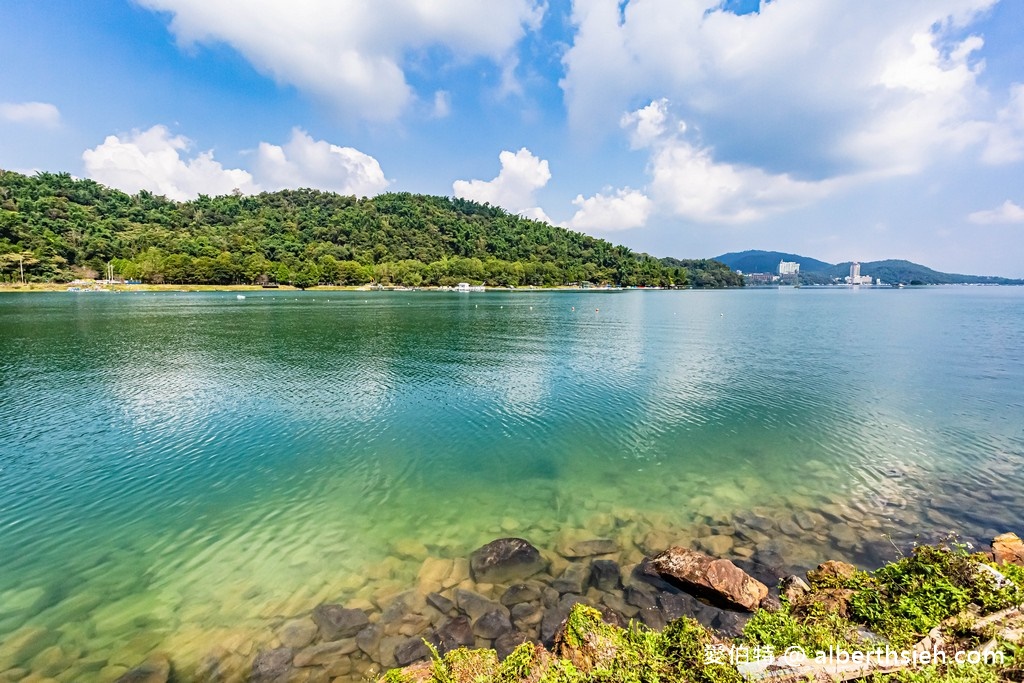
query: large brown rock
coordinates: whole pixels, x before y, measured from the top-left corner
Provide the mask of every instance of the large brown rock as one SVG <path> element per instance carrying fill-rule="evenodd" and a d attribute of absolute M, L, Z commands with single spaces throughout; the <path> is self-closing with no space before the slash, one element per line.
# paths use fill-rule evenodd
<path fill-rule="evenodd" d="M 685 590 L 726 608 L 754 611 L 768 594 L 768 587 L 752 577 L 728 560 L 715 558 L 698 551 L 675 546 L 654 557 L 650 564 L 662 577 L 678 584 Z"/>
<path fill-rule="evenodd" d="M 1024 566 L 1024 542 L 1014 533 L 1004 533 L 994 538 L 992 542 L 994 561 L 999 564 L 1012 564 Z"/>
<path fill-rule="evenodd" d="M 474 551 L 470 558 L 470 567 L 473 580 L 479 583 L 495 583 L 504 584 L 527 578 L 545 568 L 545 564 L 538 550 L 523 538 L 502 538 L 491 542 Z"/>

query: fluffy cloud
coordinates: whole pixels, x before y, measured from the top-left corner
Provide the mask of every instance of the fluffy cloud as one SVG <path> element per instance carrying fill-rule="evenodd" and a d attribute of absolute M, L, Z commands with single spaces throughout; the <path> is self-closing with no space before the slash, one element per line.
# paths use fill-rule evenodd
<path fill-rule="evenodd" d="M 499 156 L 501 169 L 497 177 L 490 181 L 478 180 L 456 180 L 453 184 L 453 193 L 457 197 L 502 207 L 507 210 L 540 220 L 550 222 L 542 210 L 536 207 L 535 192 L 545 186 L 551 177 L 548 162 L 535 156 L 527 148 L 521 148 L 518 152 L 502 151 Z"/>
<path fill-rule="evenodd" d="M 213 151 L 204 151 L 190 157 L 191 141 L 182 135 L 172 135 L 164 125 L 156 125 L 147 130 L 108 136 L 103 143 L 82 153 L 87 175 L 96 181 L 133 193 L 143 189 L 180 201 L 192 199 L 200 194 L 217 195 L 229 193 L 236 189 L 248 193 L 285 188 L 309 187 L 362 196 L 374 195 L 384 190 L 387 182 L 377 160 L 353 148 L 335 146 L 325 141 L 315 141 L 303 131 L 295 129 L 289 142 L 282 146 L 261 142 L 256 153 L 254 174 L 242 169 L 227 169 L 214 159 Z"/>
<path fill-rule="evenodd" d="M 294 0 L 285 4 L 274 0 L 251 0 L 242 4 L 234 0 L 137 0 L 142 6 L 172 14 L 170 28 L 182 44 L 224 42 L 238 51 L 255 67 L 281 81 L 329 100 L 344 114 L 374 120 L 390 120 L 399 116 L 415 95 L 405 77 L 405 60 L 418 52 L 441 46 L 457 61 L 483 57 L 503 66 L 510 63 L 510 54 L 527 29 L 537 28 L 546 6 L 537 0 L 451 0 L 443 3 L 424 0 Z"/>
<path fill-rule="evenodd" d="M 134 130 L 126 135 L 109 135 L 100 146 L 85 151 L 82 156 L 88 176 L 96 181 L 132 193 L 143 189 L 181 201 L 195 198 L 200 193 L 213 195 L 226 194 L 237 188 L 244 192 L 252 192 L 258 190 L 251 174 L 241 169 L 226 169 L 214 159 L 212 151 L 202 152 L 192 158 L 185 157 L 192 143 L 182 135 L 172 135 L 165 126 L 156 125 L 145 131 Z"/>
<path fill-rule="evenodd" d="M 645 224 L 652 208 L 652 201 L 642 192 L 625 188 L 607 196 L 599 192 L 588 199 L 579 194 L 572 203 L 579 208 L 566 226 L 573 229 L 586 232 L 594 231 L 603 232 L 641 227 Z"/>
<path fill-rule="evenodd" d="M 857 173 L 913 173 L 928 164 L 936 156 L 985 142 L 992 116 L 984 89 L 979 85 L 981 37 L 966 34 L 970 24 L 997 0 L 859 0 L 816 0 L 812 2 L 763 2 L 757 13 L 738 15 L 724 8 L 721 0 L 574 0 L 572 19 L 578 31 L 563 61 L 566 71 L 562 84 L 571 122 L 577 131 L 609 130 L 637 98 L 667 98 L 715 149 L 716 157 L 733 165 L 764 169 L 768 174 L 817 179 Z M 662 123 L 651 118 L 636 121 L 634 144 L 641 144 Z"/>
<path fill-rule="evenodd" d="M 651 146 L 656 140 L 664 134 L 668 118 L 668 99 L 662 98 L 636 111 L 623 115 L 620 121 L 620 125 L 630 131 L 630 142 L 633 149 L 638 149 Z"/>
<path fill-rule="evenodd" d="M 660 100 L 623 117 L 620 124 L 628 130 L 634 147 L 648 147 L 651 155 L 648 169 L 651 179 L 650 190 L 659 206 L 671 214 L 697 222 L 740 223 L 759 219 L 770 213 L 793 208 L 824 197 L 845 181 L 839 180 L 805 181 L 796 179 L 787 174 L 772 174 L 758 168 L 716 161 L 712 149 L 699 146 L 686 139 L 687 127 L 671 117 L 667 100 Z M 634 199 L 634 208 L 639 209 L 642 204 Z M 644 209 L 650 211 L 645 198 Z"/>
<path fill-rule="evenodd" d="M 39 102 L 23 102 L 21 103 L 0 103 L 0 119 L 16 123 L 23 123 L 54 127 L 60 124 L 60 112 L 54 104 Z"/>
<path fill-rule="evenodd" d="M 272 190 L 299 187 L 306 187 L 359 196 L 373 196 L 382 192 L 387 187 L 388 182 L 377 160 L 351 147 L 341 147 L 322 140 L 314 141 L 306 132 L 294 128 L 290 141 L 282 146 L 261 142 L 258 148 L 254 171 L 261 187 Z"/>
<path fill-rule="evenodd" d="M 1016 204 L 1010 200 L 1006 200 L 1003 204 L 994 209 L 977 211 L 972 213 L 967 217 L 969 221 L 976 224 L 1015 224 L 1024 223 L 1024 208 Z"/>

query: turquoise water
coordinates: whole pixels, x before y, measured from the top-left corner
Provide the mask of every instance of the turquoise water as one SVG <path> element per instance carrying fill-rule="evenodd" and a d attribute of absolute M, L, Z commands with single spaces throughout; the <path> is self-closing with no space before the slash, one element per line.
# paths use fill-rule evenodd
<path fill-rule="evenodd" d="M 686 543 L 738 526 L 751 512 L 777 520 L 782 530 L 768 538 L 738 537 L 729 553 L 738 559 L 767 558 L 797 570 L 831 557 L 878 564 L 915 539 L 932 540 L 952 530 L 976 544 L 1004 530 L 1024 530 L 1024 288 L 960 287 L 898 290 L 846 289 L 594 293 L 256 292 L 239 301 L 233 293 L 0 294 L 0 670 L 46 674 L 61 680 L 111 680 L 154 650 L 171 651 L 186 672 L 214 646 L 228 650 L 240 661 L 272 637 L 273 626 L 327 599 L 372 605 L 376 596 L 412 583 L 425 556 L 459 558 L 495 536 L 520 535 L 547 550 L 569 535 L 618 538 L 623 564 L 640 559 L 660 539 Z M 814 523 L 794 528 L 794 514 L 808 512 Z"/>

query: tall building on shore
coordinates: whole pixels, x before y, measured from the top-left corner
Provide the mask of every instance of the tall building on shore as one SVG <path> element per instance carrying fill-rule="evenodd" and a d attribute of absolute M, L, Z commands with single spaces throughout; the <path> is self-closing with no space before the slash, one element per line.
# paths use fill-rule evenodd
<path fill-rule="evenodd" d="M 860 262 L 852 262 L 850 268 L 850 280 L 852 284 L 860 284 Z"/>
<path fill-rule="evenodd" d="M 781 276 L 798 274 L 800 266 L 799 262 L 794 262 L 780 261 L 778 269 L 778 274 Z"/>

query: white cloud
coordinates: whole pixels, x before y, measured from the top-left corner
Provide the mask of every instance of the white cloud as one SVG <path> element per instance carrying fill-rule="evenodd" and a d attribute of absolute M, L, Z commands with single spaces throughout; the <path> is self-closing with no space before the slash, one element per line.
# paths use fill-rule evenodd
<path fill-rule="evenodd" d="M 630 141 L 633 148 L 638 149 L 650 146 L 654 141 L 665 133 L 665 128 L 668 117 L 668 99 L 662 98 L 638 110 L 624 115 L 620 120 L 620 124 L 623 128 L 631 129 Z"/>
<path fill-rule="evenodd" d="M 389 183 L 376 159 L 351 147 L 341 147 L 322 140 L 315 141 L 305 132 L 296 127 L 289 142 L 282 146 L 261 142 L 258 148 L 254 171 L 261 187 L 270 190 L 300 187 L 306 187 L 359 196 L 374 196 L 384 191 Z"/>
<path fill-rule="evenodd" d="M 985 162 L 993 164 L 1002 164 L 1015 162 L 1024 159 L 1024 84 L 1018 83 L 1011 87 L 1009 100 L 1006 106 L 999 111 L 988 142 L 982 158 Z"/>
<path fill-rule="evenodd" d="M 584 135 L 610 130 L 638 98 L 668 98 L 715 149 L 717 158 L 735 165 L 765 168 L 768 172 L 816 179 L 863 172 L 908 173 L 918 172 L 936 157 L 983 143 L 993 114 L 978 76 L 985 64 L 978 56 L 984 42 L 964 30 L 998 0 L 940 0 L 896 2 L 889 0 L 816 0 L 812 2 L 763 2 L 758 12 L 739 16 L 723 8 L 721 0 L 574 0 L 572 20 L 578 30 L 563 60 L 566 72 L 562 85 L 573 129 Z M 633 145 L 641 145 L 660 124 L 656 107 L 635 128 Z"/>
<path fill-rule="evenodd" d="M 517 213 L 525 218 L 526 218 L 555 225 L 555 223 L 546 213 L 541 207 L 531 207 L 520 211 Z"/>
<path fill-rule="evenodd" d="M 170 29 L 182 44 L 224 42 L 238 51 L 260 71 L 325 99 L 346 115 L 375 120 L 392 120 L 401 114 L 415 95 L 405 76 L 405 61 L 418 52 L 434 47 L 444 47 L 456 61 L 482 57 L 504 66 L 524 33 L 537 27 L 547 5 L 537 0 L 449 0 L 441 3 L 428 0 L 294 0 L 285 4 L 275 0 L 251 0 L 242 4 L 234 0 L 136 0 L 145 7 L 173 14 Z"/>
<path fill-rule="evenodd" d="M 545 216 L 539 219 L 551 222 L 536 205 L 535 192 L 545 186 L 551 177 L 548 162 L 533 155 L 525 146 L 517 152 L 502 151 L 499 156 L 501 169 L 497 177 L 490 181 L 478 180 L 456 180 L 453 184 L 453 193 L 457 197 L 501 207 L 509 211 L 530 217 Z"/>
<path fill-rule="evenodd" d="M 1024 223 L 1024 208 L 1010 200 L 1006 200 L 1003 204 L 994 209 L 977 211 L 972 213 L 968 216 L 968 220 L 973 223 L 982 225 L 993 224 L 1015 224 Z"/>
<path fill-rule="evenodd" d="M 648 197 L 640 191 L 625 188 L 607 196 L 599 192 L 588 199 L 579 194 L 572 203 L 579 208 L 566 226 L 581 231 L 592 231 L 603 232 L 628 229 L 644 226 L 652 208 L 652 203 Z"/>
<path fill-rule="evenodd" d="M 229 193 L 236 188 L 244 192 L 252 192 L 257 190 L 251 174 L 241 169 L 226 169 L 214 159 L 212 151 L 202 152 L 192 158 L 185 157 L 192 143 L 184 136 L 171 134 L 164 125 L 156 125 L 145 131 L 134 130 L 128 134 L 107 136 L 102 144 L 83 153 L 87 176 L 99 182 L 132 193 L 143 189 L 180 201 L 196 198 L 198 194 L 216 195 Z"/>
<path fill-rule="evenodd" d="M 40 125 L 48 127 L 57 127 L 60 123 L 60 113 L 57 107 L 53 104 L 41 102 L 23 102 L 21 103 L 0 103 L 0 119 L 15 123 L 22 123 Z"/>
<path fill-rule="evenodd" d="M 698 222 L 741 223 L 760 219 L 771 213 L 794 208 L 824 197 L 839 187 L 845 180 L 802 181 L 785 174 L 771 174 L 759 168 L 717 161 L 711 148 L 697 146 L 686 139 L 687 126 L 671 117 L 667 100 L 660 100 L 623 117 L 620 122 L 628 131 L 635 147 L 649 147 L 651 155 L 648 170 L 651 178 L 650 191 L 660 207 L 679 217 Z M 644 196 L 645 204 L 634 201 L 633 208 L 650 210 Z"/>
<path fill-rule="evenodd" d="M 378 162 L 372 157 L 352 148 L 334 145 L 322 140 L 315 141 L 301 129 L 294 129 L 290 140 L 282 146 L 261 142 L 256 153 L 254 174 L 244 169 L 227 169 L 214 159 L 213 151 L 205 151 L 189 157 L 192 141 L 181 135 L 173 135 L 164 125 L 156 125 L 147 130 L 108 136 L 103 143 L 82 153 L 87 175 L 94 180 L 131 193 L 144 189 L 180 201 L 193 199 L 200 194 L 215 195 L 227 194 L 236 189 L 248 194 L 266 190 L 307 187 L 360 196 L 372 196 L 384 190 L 388 183 Z"/>

